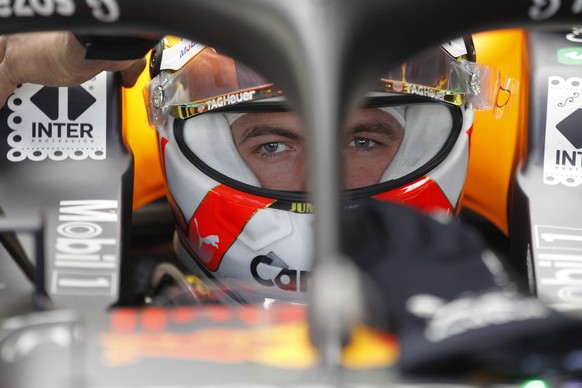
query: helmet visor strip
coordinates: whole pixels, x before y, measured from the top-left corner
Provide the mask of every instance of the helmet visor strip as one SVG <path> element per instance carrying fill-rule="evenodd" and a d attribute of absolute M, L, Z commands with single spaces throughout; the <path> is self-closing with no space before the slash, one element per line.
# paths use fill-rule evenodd
<path fill-rule="evenodd" d="M 228 57 L 220 54 L 210 47 L 203 46 L 180 69 L 163 71 L 153 79 L 144 90 L 150 123 L 155 126 L 165 123 L 168 115 L 180 119 L 186 119 L 207 112 L 235 105 L 264 99 L 282 95 L 282 91 L 278 89 L 270 82 L 243 64 Z"/>
<path fill-rule="evenodd" d="M 442 46 L 428 50 L 386 73 L 382 76 L 376 90 L 395 93 L 418 95 L 446 102 L 454 105 L 461 106 L 468 103 L 475 110 L 488 110 L 493 108 L 495 98 L 498 92 L 501 79 L 499 71 L 494 68 L 466 60 L 463 55 L 455 57 Z"/>
<path fill-rule="evenodd" d="M 149 83 L 144 92 L 148 109 L 148 117 L 152 125 L 163 125 L 169 116 L 180 119 L 186 119 L 208 112 L 228 108 L 238 104 L 251 103 L 283 95 L 283 91 L 275 85 L 243 64 L 219 53 L 209 47 L 200 44 L 201 48 L 192 53 L 187 61 L 182 60 L 181 68 L 173 69 L 169 68 L 164 70 Z M 469 103 L 474 110 L 484 110 L 493 108 L 501 80 L 500 74 L 496 69 L 465 60 L 463 55 L 456 57 L 440 46 L 411 59 L 394 69 L 385 73 L 373 89 L 374 91 L 418 95 L 460 106 Z M 176 55 L 176 50 L 170 54 Z"/>

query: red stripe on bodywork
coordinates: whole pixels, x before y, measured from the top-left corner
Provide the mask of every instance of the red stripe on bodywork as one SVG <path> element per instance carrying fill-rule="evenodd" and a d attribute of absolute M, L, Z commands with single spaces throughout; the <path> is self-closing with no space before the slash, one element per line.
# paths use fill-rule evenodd
<path fill-rule="evenodd" d="M 225 185 L 220 185 L 209 191 L 189 222 L 188 242 L 203 263 L 209 270 L 214 271 L 218 268 L 225 253 L 235 241 L 247 223 L 257 211 L 271 205 L 276 200 L 240 192 Z"/>

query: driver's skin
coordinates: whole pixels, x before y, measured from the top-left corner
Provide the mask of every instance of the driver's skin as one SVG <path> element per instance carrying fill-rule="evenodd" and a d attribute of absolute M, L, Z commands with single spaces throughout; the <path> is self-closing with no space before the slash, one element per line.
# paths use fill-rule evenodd
<path fill-rule="evenodd" d="M 309 190 L 307 173 L 308 167 L 306 140 L 298 114 L 291 112 L 272 112 L 268 113 L 248 113 L 237 119 L 230 125 L 235 146 L 244 161 L 254 174 L 263 188 L 288 191 L 305 191 Z M 346 190 L 370 186 L 379 182 L 382 175 L 396 154 L 403 138 L 404 130 L 398 121 L 391 114 L 379 109 L 358 109 L 349 122 L 342 141 L 344 165 L 344 183 Z"/>

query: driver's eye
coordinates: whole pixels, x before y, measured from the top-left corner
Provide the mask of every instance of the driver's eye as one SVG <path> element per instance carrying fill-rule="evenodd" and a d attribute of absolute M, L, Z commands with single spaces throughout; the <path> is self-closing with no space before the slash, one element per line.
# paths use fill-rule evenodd
<path fill-rule="evenodd" d="M 368 148 L 373 145 L 371 144 L 373 143 L 371 140 L 362 138 L 357 138 L 353 140 L 353 146 L 357 148 Z"/>
<path fill-rule="evenodd" d="M 265 152 L 272 153 L 276 152 L 280 147 L 280 143 L 276 142 L 270 142 L 272 143 L 267 143 L 262 146 L 262 148 Z"/>

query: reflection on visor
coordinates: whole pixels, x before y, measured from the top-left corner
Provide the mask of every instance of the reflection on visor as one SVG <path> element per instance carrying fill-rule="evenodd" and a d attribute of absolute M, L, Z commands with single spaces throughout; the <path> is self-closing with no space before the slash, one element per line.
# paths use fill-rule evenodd
<path fill-rule="evenodd" d="M 418 95 L 460 106 L 470 102 L 474 110 L 484 110 L 492 108 L 494 95 L 499 87 L 499 74 L 494 73 L 494 69 L 468 61 L 455 58 L 442 48 L 437 47 L 411 59 L 395 69 L 386 73 L 381 79 L 381 85 L 377 90 L 386 92 Z"/>
<path fill-rule="evenodd" d="M 206 112 L 229 108 L 241 104 L 263 100 L 284 95 L 282 90 L 241 63 L 218 53 L 214 49 L 198 44 L 182 41 L 178 51 L 173 47 L 164 51 L 165 56 L 181 57 L 176 60 L 166 60 L 167 63 L 179 63 L 164 70 L 150 82 L 145 91 L 149 119 L 152 125 L 164 124 L 168 115 L 180 119 L 186 119 Z M 387 73 L 380 79 L 378 85 L 373 91 L 417 95 L 459 106 L 469 103 L 476 110 L 493 109 L 501 81 L 499 72 L 492 68 L 454 57 L 439 46 L 416 57 Z"/>
<path fill-rule="evenodd" d="M 261 189 L 289 192 L 306 192 L 310 190 L 308 171 L 308 144 L 300 119 L 295 112 L 213 113 L 202 115 L 192 120 L 180 121 L 181 125 L 175 132 L 178 143 L 188 158 L 216 180 L 232 185 L 241 184 Z M 344 187 L 349 190 L 375 186 L 419 172 L 431 164 L 458 133 L 461 123 L 452 113 L 460 111 L 446 103 L 418 102 L 359 109 L 351 118 L 342 138 L 342 153 L 344 162 Z"/>
<path fill-rule="evenodd" d="M 150 82 L 146 89 L 146 96 L 150 119 L 153 124 L 158 124 L 165 114 L 182 119 L 186 119 L 210 111 L 257 100 L 278 96 L 283 93 L 261 76 L 241 63 L 218 53 L 213 48 L 204 47 L 195 52 L 187 64 L 175 72 L 162 72 Z"/>

